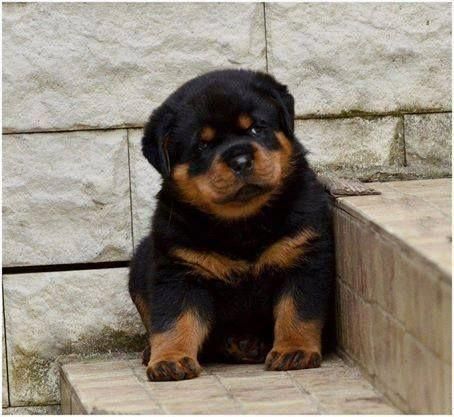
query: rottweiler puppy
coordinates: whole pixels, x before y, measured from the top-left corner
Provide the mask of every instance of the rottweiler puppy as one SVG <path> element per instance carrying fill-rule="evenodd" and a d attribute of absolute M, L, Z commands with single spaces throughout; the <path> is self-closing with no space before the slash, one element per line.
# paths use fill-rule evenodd
<path fill-rule="evenodd" d="M 322 331 L 331 301 L 333 270 L 333 245 L 327 196 L 305 158 L 306 151 L 294 135 L 294 99 L 285 87 L 268 74 L 244 70 L 224 70 L 207 73 L 184 84 L 153 112 L 145 127 L 142 142 L 143 154 L 163 178 L 150 234 L 139 244 L 131 264 L 129 291 L 147 330 L 149 344 L 143 355 L 149 379 L 155 381 L 195 378 L 201 371 L 199 361 L 210 360 L 250 363 L 265 362 L 265 369 L 277 371 L 318 367 L 321 362 Z"/>

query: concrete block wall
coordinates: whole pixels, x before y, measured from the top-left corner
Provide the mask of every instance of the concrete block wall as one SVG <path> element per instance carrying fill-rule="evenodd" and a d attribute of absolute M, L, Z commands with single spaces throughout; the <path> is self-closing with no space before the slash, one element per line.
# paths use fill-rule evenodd
<path fill-rule="evenodd" d="M 451 378 L 452 329 L 451 228 L 451 182 L 448 178 L 429 181 L 394 182 L 384 184 L 374 183 L 374 187 L 384 194 L 373 196 L 338 198 L 333 205 L 334 233 L 336 244 L 337 318 L 338 348 L 342 356 L 346 356 L 362 369 L 364 375 L 401 410 L 410 414 L 448 414 L 452 413 Z"/>
<path fill-rule="evenodd" d="M 126 292 L 127 263 L 137 243 L 146 234 L 160 180 L 156 172 L 145 162 L 140 153 L 141 128 L 154 107 L 183 82 L 206 71 L 221 68 L 248 68 L 269 72 L 288 85 L 296 100 L 296 134 L 309 150 L 311 162 L 318 171 L 332 171 L 366 180 L 451 176 L 451 7 L 447 4 L 152 4 L 12 3 L 3 5 L 3 290 L 5 352 L 3 406 L 18 407 L 50 406 L 59 403 L 55 361 L 62 357 L 118 350 L 138 350 L 143 329 Z"/>

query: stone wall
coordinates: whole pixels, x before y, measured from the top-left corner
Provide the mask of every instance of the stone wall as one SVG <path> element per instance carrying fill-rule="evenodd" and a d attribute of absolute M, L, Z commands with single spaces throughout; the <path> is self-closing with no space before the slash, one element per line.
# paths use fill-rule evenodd
<path fill-rule="evenodd" d="M 75 354 L 83 355 L 120 350 L 137 350 L 141 344 L 142 327 L 126 292 L 127 260 L 148 228 L 153 206 L 153 196 L 159 187 L 159 177 L 140 154 L 141 129 L 152 109 L 181 83 L 208 70 L 220 68 L 248 68 L 267 71 L 289 86 L 296 100 L 297 135 L 310 151 L 310 160 L 318 171 L 332 171 L 366 180 L 402 178 L 431 178 L 451 175 L 451 9 L 449 4 L 142 4 L 44 4 L 9 3 L 3 7 L 3 295 L 5 337 L 3 406 L 20 407 L 59 404 L 56 361 Z"/>

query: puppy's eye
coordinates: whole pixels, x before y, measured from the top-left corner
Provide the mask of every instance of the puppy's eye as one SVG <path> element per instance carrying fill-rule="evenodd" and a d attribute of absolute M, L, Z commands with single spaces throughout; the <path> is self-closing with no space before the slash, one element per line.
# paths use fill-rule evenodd
<path fill-rule="evenodd" d="M 200 141 L 198 145 L 199 152 L 200 151 L 202 151 L 208 148 L 208 142 L 202 141 Z"/>
<path fill-rule="evenodd" d="M 253 136 L 258 136 L 264 129 L 264 127 L 258 125 L 254 125 L 249 129 L 249 133 Z"/>

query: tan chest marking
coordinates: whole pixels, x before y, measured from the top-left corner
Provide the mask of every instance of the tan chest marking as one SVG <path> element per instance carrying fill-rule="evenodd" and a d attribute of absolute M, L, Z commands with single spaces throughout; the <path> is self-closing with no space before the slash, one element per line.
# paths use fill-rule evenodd
<path fill-rule="evenodd" d="M 241 274 L 249 270 L 249 265 L 246 261 L 234 260 L 214 252 L 202 252 L 189 249 L 178 248 L 173 251 L 172 254 L 195 269 L 198 273 L 207 278 L 212 279 L 218 279 L 228 281 L 228 277 L 234 274 Z"/>
<path fill-rule="evenodd" d="M 313 240 L 319 235 L 309 229 L 305 229 L 297 234 L 296 236 L 284 238 L 274 243 L 263 252 L 258 261 L 254 266 L 254 272 L 258 273 L 266 267 L 270 267 L 287 268 L 292 266 L 297 260 L 301 258 L 308 249 L 309 242 Z"/>
<path fill-rule="evenodd" d="M 197 272 L 201 275 L 209 279 L 216 279 L 228 282 L 231 275 L 239 275 L 247 273 L 257 276 L 266 268 L 286 268 L 290 267 L 308 251 L 310 242 L 318 237 L 318 234 L 309 229 L 305 229 L 294 236 L 284 238 L 276 242 L 266 249 L 255 262 L 250 262 L 242 260 L 235 260 L 219 254 L 215 252 L 205 252 L 184 248 L 177 248 L 172 251 L 172 255 L 189 265 Z"/>

